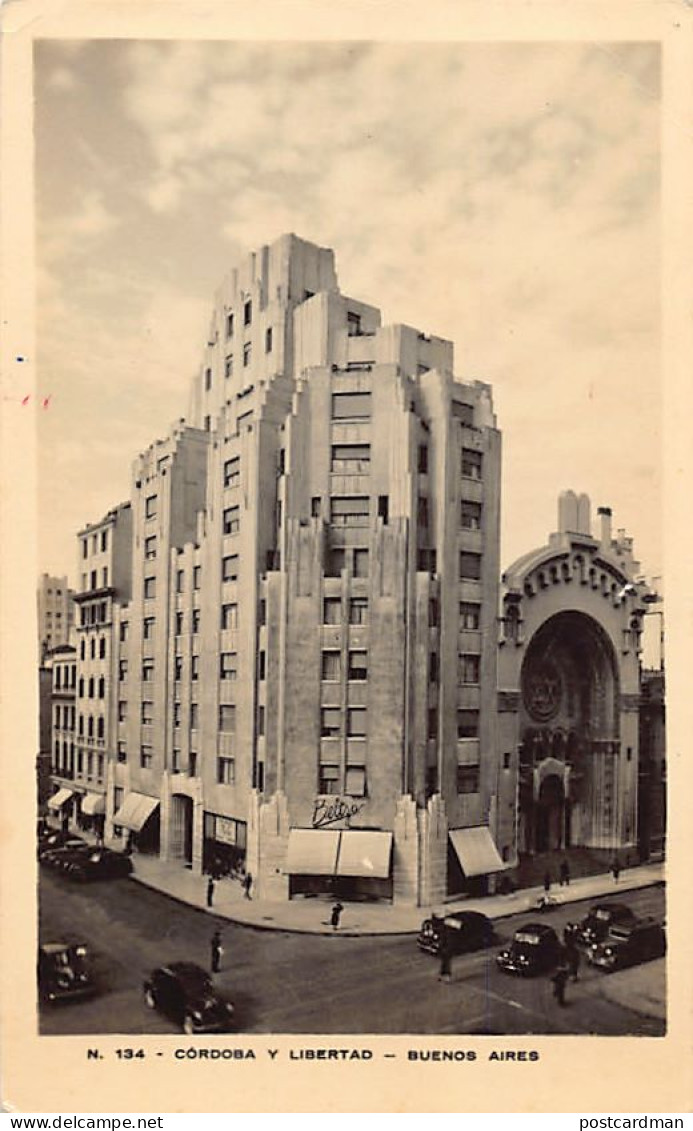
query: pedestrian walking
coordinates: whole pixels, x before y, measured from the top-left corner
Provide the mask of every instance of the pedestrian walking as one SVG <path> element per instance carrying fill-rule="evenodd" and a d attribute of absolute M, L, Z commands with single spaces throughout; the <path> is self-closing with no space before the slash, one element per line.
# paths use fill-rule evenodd
<path fill-rule="evenodd" d="M 563 933 L 563 940 L 565 948 L 576 945 L 576 940 L 578 928 L 576 924 L 569 921 L 564 928 Z"/>
<path fill-rule="evenodd" d="M 450 983 L 452 976 L 451 962 L 452 956 L 451 948 L 447 928 L 443 926 L 439 950 L 440 960 L 440 967 L 438 980 Z"/>
<path fill-rule="evenodd" d="M 565 990 L 569 975 L 566 966 L 560 966 L 556 971 L 551 978 L 553 985 L 553 995 L 556 999 L 558 1003 L 562 1007 L 566 1005 L 565 994 Z"/>
<path fill-rule="evenodd" d="M 243 881 L 244 897 L 249 900 L 252 898 L 251 894 L 251 890 L 253 882 L 253 878 L 250 872 L 246 872 L 244 876 Z"/>
<path fill-rule="evenodd" d="M 214 893 L 215 889 L 215 883 L 214 878 L 210 875 L 207 885 L 206 900 L 207 907 L 210 908 L 213 906 Z"/>
<path fill-rule="evenodd" d="M 549 871 L 547 871 L 544 876 L 543 885 L 545 893 L 548 895 L 550 891 L 551 885 L 551 875 Z"/>
<path fill-rule="evenodd" d="M 336 902 L 332 908 L 331 917 L 331 925 L 333 930 L 337 930 L 339 926 L 341 914 L 343 910 L 343 906 L 340 902 Z"/>
<path fill-rule="evenodd" d="M 611 869 L 613 877 L 615 883 L 618 883 L 620 873 L 621 869 L 619 861 L 617 857 L 615 857 L 612 863 Z"/>
<path fill-rule="evenodd" d="M 210 945 L 211 953 L 211 969 L 212 973 L 218 973 L 220 969 L 220 963 L 223 952 L 220 930 L 216 930 L 212 936 Z"/>
<path fill-rule="evenodd" d="M 565 961 L 568 974 L 574 983 L 578 981 L 581 958 L 580 952 L 575 943 L 571 941 L 565 946 Z"/>
<path fill-rule="evenodd" d="M 569 886 L 570 882 L 570 869 L 567 860 L 563 860 L 560 867 L 560 886 Z"/>

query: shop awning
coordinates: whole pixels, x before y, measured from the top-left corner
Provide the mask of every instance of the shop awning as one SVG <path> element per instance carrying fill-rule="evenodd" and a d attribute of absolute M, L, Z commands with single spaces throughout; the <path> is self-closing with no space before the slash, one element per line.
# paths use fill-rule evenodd
<path fill-rule="evenodd" d="M 124 802 L 114 815 L 113 820 L 114 825 L 125 828 L 138 833 L 160 803 L 159 799 L 133 792 L 126 795 Z"/>
<path fill-rule="evenodd" d="M 48 799 L 47 804 L 48 808 L 55 810 L 60 810 L 73 795 L 74 791 L 66 788 L 60 788 L 53 796 Z"/>
<path fill-rule="evenodd" d="M 81 811 L 83 815 L 92 816 L 105 813 L 105 795 L 97 793 L 87 793 L 82 800 Z"/>
<path fill-rule="evenodd" d="M 319 830 L 295 828 L 290 830 L 287 856 L 286 871 L 293 875 L 334 875 L 336 866 L 340 834 L 338 830 Z"/>
<path fill-rule="evenodd" d="M 358 830 L 344 830 L 341 834 L 341 838 L 337 866 L 337 875 L 341 876 L 387 878 L 390 873 L 392 846 L 392 833 L 384 831 Z"/>
<path fill-rule="evenodd" d="M 485 825 L 461 829 L 453 829 L 449 831 L 449 836 L 465 876 L 470 877 L 488 874 L 503 870 L 504 865 L 498 852 L 489 830 Z"/>

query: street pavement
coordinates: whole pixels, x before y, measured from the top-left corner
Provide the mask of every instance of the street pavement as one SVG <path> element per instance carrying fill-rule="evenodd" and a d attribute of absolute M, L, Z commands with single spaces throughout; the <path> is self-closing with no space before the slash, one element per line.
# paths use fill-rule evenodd
<path fill-rule="evenodd" d="M 220 927 L 225 953 L 217 984 L 236 1004 L 238 1033 L 510 1034 L 579 1033 L 659 1035 L 663 1032 L 664 961 L 607 976 L 583 964 L 578 984 L 569 984 L 565 1009 L 556 1004 L 548 976 L 523 979 L 500 973 L 494 960 L 498 948 L 454 959 L 452 984 L 438 982 L 438 960 L 419 952 L 412 935 L 350 937 L 254 930 L 174 900 L 158 892 L 127 880 L 77 886 L 42 868 L 40 879 L 40 939 L 87 942 L 94 952 L 101 993 L 91 1000 L 44 1009 L 39 1020 L 41 1033 L 103 1034 L 176 1033 L 175 1025 L 143 1005 L 142 978 L 156 965 L 183 958 L 208 966 L 210 933 Z M 640 914 L 664 915 L 664 888 L 654 886 L 615 894 Z M 591 900 L 559 907 L 542 918 L 557 929 L 586 912 Z M 497 920 L 499 938 L 508 939 L 518 926 L 537 917 L 525 912 Z"/>

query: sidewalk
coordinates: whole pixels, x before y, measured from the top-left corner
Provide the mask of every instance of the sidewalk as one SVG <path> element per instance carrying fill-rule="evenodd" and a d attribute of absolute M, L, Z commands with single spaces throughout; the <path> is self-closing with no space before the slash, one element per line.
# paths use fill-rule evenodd
<path fill-rule="evenodd" d="M 422 922 L 431 912 L 430 908 L 342 901 L 344 906 L 339 931 L 333 931 L 328 920 L 333 900 L 326 898 L 303 898 L 285 902 L 268 902 L 245 899 L 239 881 L 226 879 L 216 882 L 213 908 L 206 908 L 207 876 L 195 875 L 181 866 L 180 862 L 167 863 L 155 858 L 136 854 L 133 858 L 134 872 L 132 879 L 180 901 L 236 923 L 260 929 L 270 929 L 301 933 L 347 936 L 404 934 L 418 933 Z M 571 881 L 568 887 L 552 886 L 551 894 L 559 903 L 569 903 L 630 891 L 664 882 L 664 865 L 657 863 L 624 870 L 616 884 L 611 874 L 583 877 Z M 542 886 L 509 894 L 466 899 L 438 906 L 434 910 L 447 914 L 457 910 L 480 911 L 493 920 L 524 912 L 530 912 L 543 892 Z"/>

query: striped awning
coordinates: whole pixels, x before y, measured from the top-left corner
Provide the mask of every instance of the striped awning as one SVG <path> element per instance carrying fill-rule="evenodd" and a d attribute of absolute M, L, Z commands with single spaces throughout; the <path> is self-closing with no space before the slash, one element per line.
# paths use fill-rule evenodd
<path fill-rule="evenodd" d="M 463 871 L 466 877 L 471 877 L 493 873 L 503 870 L 505 866 L 503 863 L 487 826 L 474 827 L 449 830 L 449 836 Z"/>
<path fill-rule="evenodd" d="M 340 835 L 339 831 L 295 828 L 290 830 L 286 866 L 286 871 L 293 875 L 333 875 L 335 872 Z"/>
<path fill-rule="evenodd" d="M 127 794 L 122 805 L 113 816 L 113 825 L 127 828 L 132 831 L 139 832 L 160 803 L 160 799 L 132 792 Z"/>
<path fill-rule="evenodd" d="M 337 866 L 337 875 L 342 876 L 384 878 L 389 877 L 392 851 L 392 833 L 385 831 L 361 830 L 343 830 L 341 836 Z"/>
<path fill-rule="evenodd" d="M 75 791 L 62 787 L 52 797 L 48 799 L 47 804 L 48 808 L 56 811 L 62 808 L 73 795 Z"/>
<path fill-rule="evenodd" d="M 82 800 L 81 811 L 83 815 L 92 816 L 105 813 L 105 795 L 97 793 L 87 793 Z"/>

